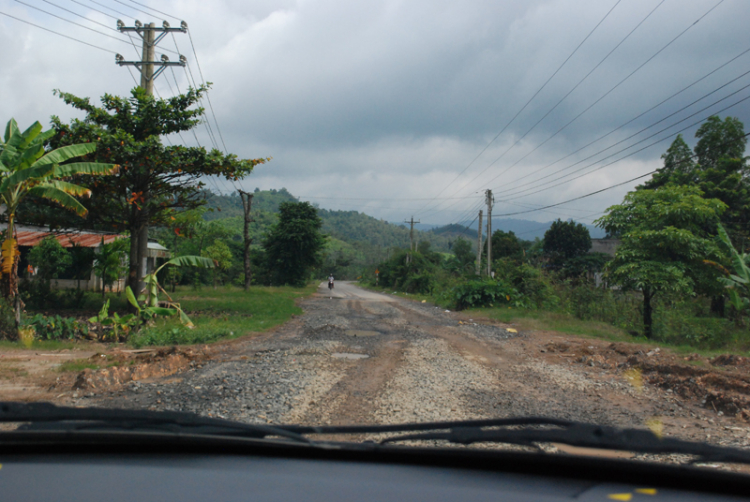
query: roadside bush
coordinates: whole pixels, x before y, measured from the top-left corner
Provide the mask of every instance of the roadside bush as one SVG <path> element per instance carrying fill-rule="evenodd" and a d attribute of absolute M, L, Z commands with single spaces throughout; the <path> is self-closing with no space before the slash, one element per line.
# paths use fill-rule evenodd
<path fill-rule="evenodd" d="M 18 330 L 15 321 L 15 315 L 13 307 L 4 298 L 0 297 L 0 339 L 5 340 L 14 341 L 18 339 Z"/>
<path fill-rule="evenodd" d="M 468 281 L 453 288 L 452 293 L 452 301 L 453 305 L 456 310 L 463 310 L 469 308 L 499 306 L 504 305 L 520 307 L 526 306 L 524 299 L 517 290 L 510 285 L 506 283 L 489 279 Z"/>
<path fill-rule="evenodd" d="M 426 256 L 418 252 L 409 253 L 404 250 L 398 250 L 391 259 L 378 265 L 380 272 L 379 285 L 393 288 L 400 291 L 426 294 L 431 292 L 436 284 L 435 275 L 439 269 L 434 260 L 440 260 L 439 255 L 433 254 Z M 406 259 L 411 253 L 411 261 Z"/>
<path fill-rule="evenodd" d="M 54 340 L 73 339 L 84 336 L 88 334 L 88 325 L 84 322 L 79 321 L 73 318 L 67 318 L 57 315 L 48 317 L 41 314 L 37 314 L 22 321 L 22 325 L 34 327 L 38 338 L 48 340 Z"/>
<path fill-rule="evenodd" d="M 514 260 L 507 258 L 493 260 L 493 269 L 496 273 L 496 276 L 509 283 L 521 294 L 530 308 L 553 308 L 558 305 L 559 299 L 551 282 L 541 269 L 525 263 L 521 264 Z"/>

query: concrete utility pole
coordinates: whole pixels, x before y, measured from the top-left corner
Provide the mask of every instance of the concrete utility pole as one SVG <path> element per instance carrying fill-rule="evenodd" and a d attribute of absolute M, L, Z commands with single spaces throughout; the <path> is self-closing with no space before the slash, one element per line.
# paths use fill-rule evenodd
<path fill-rule="evenodd" d="M 238 190 L 241 196 L 244 212 L 244 269 L 245 275 L 244 288 L 246 292 L 249 289 L 252 277 L 250 257 L 250 247 L 252 240 L 249 236 L 249 224 L 254 221 L 250 216 L 253 194 Z"/>
<path fill-rule="evenodd" d="M 491 278 L 492 256 L 492 246 L 491 248 L 492 240 L 492 229 L 491 222 L 492 206 L 494 202 L 494 199 L 492 195 L 492 192 L 489 188 L 486 192 L 487 214 L 487 233 L 488 237 L 487 244 L 487 253 L 488 257 L 487 266 L 487 275 Z"/>
<path fill-rule="evenodd" d="M 184 33 L 187 31 L 187 24 L 183 21 L 180 28 L 171 28 L 165 20 L 162 27 L 158 27 L 153 23 L 144 25 L 136 19 L 134 27 L 126 27 L 122 21 L 117 20 L 117 29 L 121 32 L 136 32 L 143 40 L 141 61 L 125 61 L 122 55 L 116 53 L 116 63 L 120 66 L 135 66 L 141 73 L 140 87 L 151 97 L 154 91 L 154 81 L 167 66 L 186 66 L 186 58 L 180 54 L 179 62 L 170 62 L 166 55 L 162 55 L 160 61 L 156 61 L 155 48 L 158 43 L 167 33 L 177 31 Z M 129 282 L 131 287 L 135 287 L 136 296 L 145 286 L 143 279 L 148 273 L 148 238 L 149 222 L 148 205 L 150 198 L 148 191 L 144 190 L 141 194 L 141 207 L 137 209 L 139 225 L 137 235 L 131 237 Z M 155 72 L 155 65 L 159 67 Z M 161 32 L 157 37 L 156 32 Z"/>
<path fill-rule="evenodd" d="M 411 220 L 407 221 L 404 222 L 406 223 L 410 223 L 410 252 L 414 252 L 414 223 L 420 223 L 420 221 L 415 222 L 412 215 Z M 411 255 L 409 255 L 407 259 L 407 263 L 411 263 Z"/>
<path fill-rule="evenodd" d="M 476 271 L 476 275 L 480 275 L 481 271 L 482 237 L 482 231 L 483 231 L 482 227 L 483 211 L 479 209 L 478 222 L 478 229 L 477 252 Z"/>

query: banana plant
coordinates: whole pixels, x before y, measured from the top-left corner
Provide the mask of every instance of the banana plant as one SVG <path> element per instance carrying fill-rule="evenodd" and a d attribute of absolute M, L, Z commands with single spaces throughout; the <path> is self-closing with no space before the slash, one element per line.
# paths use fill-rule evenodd
<path fill-rule="evenodd" d="M 725 276 L 718 279 L 726 286 L 729 296 L 730 302 L 738 312 L 742 312 L 750 308 L 750 256 L 746 253 L 740 253 L 733 245 L 729 236 L 723 227 L 719 224 L 717 239 L 728 255 L 732 264 L 734 274 L 724 268 Z"/>
<path fill-rule="evenodd" d="M 87 321 L 98 324 L 101 326 L 111 326 L 114 340 L 119 341 L 121 333 L 126 336 L 130 333 L 133 326 L 135 317 L 132 313 L 121 317 L 114 311 L 110 317 L 108 311 L 110 302 L 107 300 L 98 314 Z M 102 338 L 104 338 L 104 334 L 101 328 Z"/>
<path fill-rule="evenodd" d="M 0 273 L 9 275 L 9 280 L 5 281 L 5 290 L 1 292 L 6 298 L 11 299 L 17 297 L 17 269 L 19 254 L 18 246 L 15 237 L 15 225 L 17 209 L 24 198 L 29 195 L 38 196 L 52 201 L 82 217 L 87 216 L 87 210 L 75 197 L 90 197 L 91 191 L 87 188 L 65 181 L 70 177 L 83 174 L 90 175 L 108 175 L 117 173 L 119 165 L 90 162 L 78 162 L 60 165 L 71 159 L 92 153 L 96 148 L 96 143 L 87 143 L 71 145 L 49 151 L 45 150 L 45 143 L 56 134 L 54 128 L 42 133 L 42 125 L 37 121 L 22 133 L 15 120 L 11 119 L 7 124 L 4 135 L 0 140 L 0 201 L 4 206 L 7 227 L 0 249 L 0 258 L 2 262 Z M 20 314 L 20 304 L 16 300 L 17 322 Z"/>
<path fill-rule="evenodd" d="M 174 302 L 170 296 L 159 283 L 157 275 L 163 269 L 168 266 L 187 266 L 207 268 L 212 268 L 216 265 L 213 260 L 203 257 L 189 255 L 172 258 L 143 278 L 145 285 L 143 293 L 137 299 L 130 288 L 126 288 L 126 294 L 130 303 L 135 307 L 141 317 L 149 319 L 155 315 L 178 315 L 182 323 L 189 328 L 193 328 L 194 324 L 184 312 L 178 303 Z M 159 307 L 159 291 L 165 294 L 169 301 L 170 308 Z"/>

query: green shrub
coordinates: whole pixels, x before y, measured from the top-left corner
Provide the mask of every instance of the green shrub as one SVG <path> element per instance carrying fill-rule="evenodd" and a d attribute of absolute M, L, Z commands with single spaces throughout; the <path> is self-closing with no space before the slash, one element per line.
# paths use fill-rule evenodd
<path fill-rule="evenodd" d="M 13 308 L 6 299 L 0 297 L 0 340 L 7 340 L 14 341 L 18 339 L 18 331 L 15 320 L 15 313 Z"/>
<path fill-rule="evenodd" d="M 523 298 L 517 290 L 508 284 L 502 282 L 489 279 L 468 281 L 453 288 L 452 293 L 453 306 L 457 310 L 463 310 L 468 308 L 498 306 L 503 305 L 522 307 L 526 306 Z"/>
<path fill-rule="evenodd" d="M 46 340 L 55 340 L 72 339 L 83 336 L 88 335 L 88 327 L 86 323 L 77 320 L 73 318 L 67 318 L 57 315 L 48 317 L 41 314 L 37 314 L 22 321 L 22 325 L 34 327 L 38 338 Z"/>

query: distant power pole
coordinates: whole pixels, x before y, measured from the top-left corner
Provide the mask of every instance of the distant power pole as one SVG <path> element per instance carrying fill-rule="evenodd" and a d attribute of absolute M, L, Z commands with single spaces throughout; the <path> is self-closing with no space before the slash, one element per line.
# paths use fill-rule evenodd
<path fill-rule="evenodd" d="M 251 283 L 252 276 L 250 254 L 250 247 L 252 240 L 249 236 L 249 224 L 254 221 L 250 216 L 253 194 L 238 190 L 242 201 L 244 212 L 244 271 L 245 273 L 244 288 L 246 292 L 249 288 Z"/>
<path fill-rule="evenodd" d="M 478 231 L 477 250 L 476 273 L 476 275 L 480 275 L 481 269 L 482 235 L 482 227 L 483 211 L 479 209 L 478 222 Z"/>
<path fill-rule="evenodd" d="M 487 214 L 487 233 L 488 237 L 487 244 L 487 253 L 488 257 L 487 268 L 487 275 L 491 278 L 492 256 L 492 229 L 491 222 L 492 206 L 494 202 L 494 199 L 492 195 L 492 192 L 489 188 L 486 192 Z"/>
<path fill-rule="evenodd" d="M 178 31 L 183 33 L 187 31 L 187 24 L 183 21 L 180 28 L 171 28 L 165 20 L 162 27 L 157 27 L 153 22 L 144 26 L 140 21 L 136 20 L 134 27 L 126 27 L 122 21 L 117 20 L 117 29 L 121 32 L 136 32 L 143 40 L 141 61 L 125 61 L 122 55 L 116 53 L 116 63 L 120 66 L 135 66 L 141 73 L 140 87 L 151 97 L 154 91 L 154 81 L 167 66 L 186 66 L 186 58 L 180 54 L 180 62 L 170 62 L 166 55 L 162 55 L 160 61 L 156 61 L 155 50 L 156 46 L 168 32 Z M 131 259 L 129 275 L 129 281 L 131 288 L 135 288 L 136 297 L 145 286 L 143 279 L 148 273 L 147 267 L 148 259 L 148 242 L 149 220 L 148 207 L 150 196 L 147 190 L 143 190 L 141 209 L 138 209 L 140 222 L 139 229 L 136 236 L 131 236 Z M 160 66 L 155 72 L 154 66 Z M 161 32 L 157 37 L 156 32 Z"/>
<path fill-rule="evenodd" d="M 415 222 L 412 215 L 411 220 L 407 221 L 404 222 L 406 223 L 410 223 L 410 251 L 413 252 L 414 250 L 414 223 L 420 223 L 420 221 Z M 408 262 L 412 261 L 411 260 L 411 255 L 408 256 Z"/>

